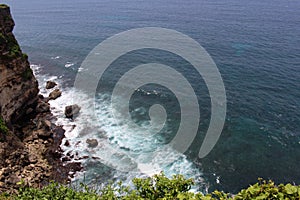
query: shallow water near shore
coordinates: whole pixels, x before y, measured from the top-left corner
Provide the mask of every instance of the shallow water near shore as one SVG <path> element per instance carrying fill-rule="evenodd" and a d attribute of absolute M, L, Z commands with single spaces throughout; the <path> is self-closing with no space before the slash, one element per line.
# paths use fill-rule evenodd
<path fill-rule="evenodd" d="M 14 32 L 24 52 L 28 54 L 42 89 L 47 79 L 56 80 L 63 92 L 63 96 L 50 103 L 53 111 L 58 118 L 57 123 L 67 129 L 66 136 L 71 141 L 71 147 L 63 147 L 65 151 L 78 152 L 78 157 L 89 156 L 83 163 L 86 167 L 85 178 L 88 182 L 103 181 L 110 179 L 122 179 L 127 181 L 136 176 L 143 176 L 148 173 L 142 171 L 147 163 L 155 171 L 165 170 L 166 174 L 180 173 L 195 178 L 201 191 L 219 189 L 230 192 L 234 192 L 256 181 L 258 177 L 270 178 L 278 182 L 293 182 L 300 184 L 299 161 L 300 153 L 300 39 L 299 2 L 290 0 L 286 1 L 275 0 L 243 2 L 237 0 L 223 1 L 159 1 L 143 2 L 134 0 L 129 2 L 113 1 L 80 0 L 59 2 L 55 0 L 50 2 L 33 0 L 29 2 L 18 2 L 4 1 L 10 5 L 16 25 Z M 199 159 L 197 155 L 209 123 L 210 111 L 210 100 L 208 92 L 202 79 L 195 74 L 183 60 L 171 54 L 152 51 L 131 52 L 117 62 L 106 74 L 106 86 L 99 89 L 96 100 L 87 98 L 84 94 L 72 88 L 77 71 L 85 57 L 94 47 L 105 39 L 122 31 L 145 26 L 163 27 L 177 30 L 188 35 L 202 45 L 214 59 L 223 78 L 226 89 L 228 110 L 224 129 L 220 139 L 211 153 L 203 159 Z M 197 138 L 185 154 L 181 154 L 168 149 L 160 150 L 172 137 L 179 123 L 177 102 L 173 95 L 164 88 L 146 87 L 140 89 L 133 98 L 134 108 L 133 117 L 141 126 L 148 127 L 147 107 L 154 102 L 160 101 L 164 105 L 169 105 L 172 116 L 163 134 L 157 135 L 148 141 L 138 137 L 148 133 L 131 134 L 136 131 L 129 128 L 122 118 L 115 123 L 110 115 L 109 96 L 118 74 L 130 66 L 153 60 L 167 64 L 182 72 L 196 89 L 198 95 L 201 112 L 201 120 Z M 73 121 L 64 118 L 64 106 L 77 102 L 82 108 L 81 114 Z M 98 148 L 88 148 L 85 140 L 93 137 L 98 140 Z M 176 162 L 166 165 L 168 156 L 176 158 Z M 93 110 L 95 101 L 97 110 Z M 138 145 L 143 142 L 143 149 Z M 77 179 L 83 178 L 82 173 Z M 49 91 L 41 91 L 45 94 Z"/>

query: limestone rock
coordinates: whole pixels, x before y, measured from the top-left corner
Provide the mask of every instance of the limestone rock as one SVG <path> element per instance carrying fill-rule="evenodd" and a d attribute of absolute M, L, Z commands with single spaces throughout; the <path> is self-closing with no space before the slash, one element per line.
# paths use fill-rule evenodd
<path fill-rule="evenodd" d="M 44 126 L 46 129 L 47 130 L 51 130 L 52 125 L 50 121 L 48 120 L 43 120 L 42 122 Z"/>
<path fill-rule="evenodd" d="M 38 131 L 37 129 L 37 135 L 41 137 L 50 137 L 52 133 L 51 131 L 39 129 Z"/>
<path fill-rule="evenodd" d="M 36 112 L 39 113 L 48 112 L 50 110 L 50 106 L 49 103 L 43 102 L 45 101 L 40 101 L 37 106 L 36 108 Z"/>
<path fill-rule="evenodd" d="M 7 191 L 16 191 L 18 186 L 16 183 L 23 179 L 29 186 L 38 187 L 52 180 L 62 183 L 66 183 L 69 178 L 69 173 L 78 171 L 82 169 L 80 162 L 70 162 L 65 165 L 61 159 L 63 155 L 60 146 L 65 132 L 62 128 L 51 123 L 53 116 L 49 109 L 48 98 L 44 98 L 42 95 L 38 95 L 38 84 L 29 65 L 27 55 L 22 52 L 12 32 L 14 25 L 9 7 L 2 4 L 0 6 L 0 117 L 4 124 L 8 128 L 7 133 L 3 134 L 0 130 L 0 193 Z M 61 95 L 60 90 L 54 90 L 51 94 L 49 99 L 55 99 Z"/>
<path fill-rule="evenodd" d="M 21 117 L 25 115 L 27 110 L 31 107 L 34 108 L 37 101 L 38 87 L 38 83 L 34 76 L 29 64 L 27 56 L 23 53 L 19 46 L 19 45 L 12 32 L 14 26 L 14 22 L 11 16 L 10 12 L 10 8 L 7 6 L 2 6 L 0 9 L 0 97 L 0 107 L 1 115 L 4 121 L 9 124 L 18 121 Z"/>
<path fill-rule="evenodd" d="M 51 100 L 54 100 L 61 96 L 62 92 L 58 89 L 53 90 L 49 95 L 49 99 Z"/>
<path fill-rule="evenodd" d="M 68 146 L 69 148 L 70 144 L 69 140 L 66 140 L 64 144 L 67 148 Z"/>
<path fill-rule="evenodd" d="M 98 145 L 98 141 L 95 139 L 87 139 L 86 142 L 88 145 L 88 147 L 93 148 L 97 147 Z"/>
<path fill-rule="evenodd" d="M 58 84 L 53 81 L 47 81 L 46 84 L 46 89 L 51 89 L 53 88 Z"/>
<path fill-rule="evenodd" d="M 65 107 L 65 116 L 68 118 L 73 118 L 77 116 L 79 114 L 81 107 L 76 104 L 68 106 Z"/>

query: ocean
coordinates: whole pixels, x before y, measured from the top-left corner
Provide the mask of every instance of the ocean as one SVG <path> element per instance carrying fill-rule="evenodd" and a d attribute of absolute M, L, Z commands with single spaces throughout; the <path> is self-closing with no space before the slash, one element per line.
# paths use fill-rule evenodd
<path fill-rule="evenodd" d="M 300 60 L 300 1 L 290 0 L 241 1 L 237 0 L 168 0 L 164 1 L 118 0 L 57 0 L 49 1 L 41 0 L 21 1 L 3 0 L 9 5 L 16 24 L 14 31 L 23 51 L 28 54 L 30 61 L 39 81 L 41 92 L 46 95 L 50 92 L 44 89 L 45 81 L 52 79 L 58 83 L 64 95 L 51 103 L 51 109 L 57 117 L 57 124 L 63 125 L 66 130 L 66 137 L 71 143 L 71 147 L 61 146 L 67 152 L 77 153 L 79 157 L 90 156 L 82 160 L 85 170 L 77 175 L 73 181 L 85 181 L 91 184 L 112 180 L 122 180 L 128 183 L 134 177 L 143 177 L 147 174 L 140 169 L 147 166 L 158 172 L 163 170 L 167 176 L 178 173 L 195 179 L 197 184 L 195 189 L 204 192 L 218 189 L 233 193 L 257 181 L 258 176 L 279 182 L 300 184 Z M 225 124 L 219 140 L 210 153 L 202 159 L 197 156 L 209 124 L 211 113 L 211 104 L 208 89 L 202 77 L 197 75 L 194 69 L 182 58 L 169 52 L 152 49 L 145 49 L 130 52 L 116 60 L 105 74 L 102 87 L 98 87 L 95 97 L 91 98 L 73 87 L 77 73 L 83 61 L 93 48 L 108 38 L 124 31 L 146 27 L 160 27 L 175 30 L 188 36 L 201 44 L 216 63 L 226 89 L 227 109 Z M 201 116 L 197 135 L 188 149 L 183 153 L 177 152 L 168 146 L 179 126 L 181 120 L 179 103 L 175 96 L 168 88 L 153 84 L 140 87 L 131 97 L 130 111 L 132 120 L 144 129 L 138 130 L 128 127 L 128 121 L 121 116 L 116 120 L 111 113 L 110 100 L 113 88 L 120 78 L 130 67 L 153 62 L 161 63 L 172 67 L 185 76 L 197 94 Z M 157 134 L 146 131 L 150 125 L 149 108 L 154 104 L 159 104 L 165 107 L 168 117 L 163 129 Z M 65 106 L 76 103 L 82 107 L 81 114 L 73 121 L 66 119 L 63 112 Z M 98 139 L 98 148 L 89 148 L 86 143 L 86 139 Z M 125 100 L 120 97 L 117 103 L 124 104 Z"/>

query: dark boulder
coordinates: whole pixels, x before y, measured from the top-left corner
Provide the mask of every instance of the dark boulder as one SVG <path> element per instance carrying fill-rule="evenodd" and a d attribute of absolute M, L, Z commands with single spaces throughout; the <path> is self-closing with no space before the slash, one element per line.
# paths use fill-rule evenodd
<path fill-rule="evenodd" d="M 48 103 L 41 101 L 39 102 L 38 103 L 38 104 L 36 108 L 36 112 L 39 113 L 48 112 L 50 110 L 50 106 L 49 103 Z"/>
<path fill-rule="evenodd" d="M 58 84 L 53 81 L 47 81 L 46 84 L 46 89 L 51 89 L 53 88 Z"/>
<path fill-rule="evenodd" d="M 58 89 L 56 89 L 52 91 L 49 95 L 49 100 L 54 100 L 61 96 L 62 92 Z"/>
<path fill-rule="evenodd" d="M 98 141 L 95 139 L 87 139 L 86 142 L 88 145 L 88 147 L 93 148 L 97 147 L 98 145 Z"/>
<path fill-rule="evenodd" d="M 76 104 L 68 106 L 65 107 L 65 116 L 68 118 L 73 118 L 77 116 L 79 114 L 81 107 Z"/>

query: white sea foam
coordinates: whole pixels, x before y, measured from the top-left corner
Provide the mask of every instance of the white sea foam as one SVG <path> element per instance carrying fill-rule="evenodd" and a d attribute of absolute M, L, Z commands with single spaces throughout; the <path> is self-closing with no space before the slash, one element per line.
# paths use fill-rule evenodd
<path fill-rule="evenodd" d="M 51 59 L 56 60 L 60 58 L 60 56 L 54 56 L 56 57 L 51 57 Z"/>
<path fill-rule="evenodd" d="M 74 65 L 74 63 L 68 62 L 65 64 L 66 69 L 67 68 L 68 68 Z"/>
<path fill-rule="evenodd" d="M 108 100 L 107 95 L 103 94 L 97 96 L 97 102 L 90 98 L 85 94 L 73 88 L 62 90 L 62 96 L 55 100 L 49 101 L 52 113 L 57 117 L 56 125 L 62 125 L 66 131 L 63 143 L 68 140 L 71 145 L 69 147 L 62 145 L 62 149 L 66 152 L 71 152 L 76 155 L 72 161 L 84 157 L 89 157 L 89 159 L 80 159 L 84 166 L 94 166 L 85 169 L 83 173 L 77 173 L 76 179 L 82 180 L 83 174 L 87 177 L 96 177 L 97 170 L 95 162 L 100 162 L 113 170 L 113 178 L 118 179 L 124 179 L 129 184 L 130 180 L 135 177 L 150 176 L 163 170 L 168 177 L 174 174 L 182 174 L 189 178 L 195 178 L 197 182 L 202 182 L 200 170 L 183 154 L 175 151 L 169 146 L 164 144 L 163 137 L 152 133 L 150 127 L 148 132 L 144 132 L 149 125 L 144 125 L 142 130 L 133 129 L 127 125 L 128 123 L 121 118 L 115 119 L 111 113 L 112 109 Z M 38 74 L 40 66 L 32 65 L 35 74 L 36 74 L 40 84 L 40 90 L 43 95 L 47 96 L 51 90 L 45 90 L 45 81 L 52 80 L 58 83 L 57 88 L 61 86 L 62 80 L 58 77 Z M 77 104 L 82 107 L 79 116 L 72 120 L 65 118 L 64 113 L 65 106 L 73 104 Z M 86 142 L 87 139 L 96 139 L 99 145 L 95 148 L 90 148 Z"/>

